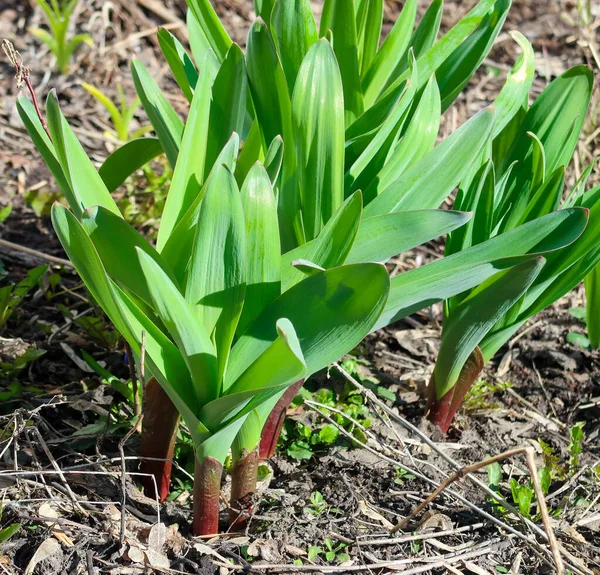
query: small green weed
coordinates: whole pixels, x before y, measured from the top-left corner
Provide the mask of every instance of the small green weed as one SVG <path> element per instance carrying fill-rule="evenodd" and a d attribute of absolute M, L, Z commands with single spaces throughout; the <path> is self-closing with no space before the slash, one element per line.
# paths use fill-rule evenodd
<path fill-rule="evenodd" d="M 350 558 L 346 550 L 348 547 L 348 543 L 342 542 L 334 543 L 332 539 L 326 538 L 324 542 L 325 549 L 317 546 L 310 546 L 308 550 L 308 559 L 312 561 L 320 556 L 324 556 L 325 560 L 330 563 L 337 563 L 339 564 L 349 560 Z"/>
<path fill-rule="evenodd" d="M 462 405 L 462 409 L 466 412 L 470 412 L 485 409 L 497 409 L 500 405 L 492 401 L 492 396 L 498 392 L 511 388 L 513 384 L 509 382 L 504 382 L 496 383 L 481 380 L 474 383 L 467 393 Z"/>
<path fill-rule="evenodd" d="M 32 269 L 28 272 L 26 278 L 16 284 L 11 284 L 0 288 L 0 333 L 5 327 L 7 322 L 11 316 L 25 297 L 33 288 L 37 286 L 49 267 L 44 265 Z"/>
<path fill-rule="evenodd" d="M 122 142 L 126 142 L 139 137 L 152 130 L 150 125 L 143 126 L 137 130 L 131 131 L 131 123 L 141 103 L 138 96 L 128 105 L 121 85 L 117 83 L 117 88 L 119 101 L 117 105 L 103 92 L 89 83 L 82 82 L 82 87 L 95 98 L 106 110 L 109 114 L 115 130 L 111 132 L 105 132 L 106 136 L 116 139 Z"/>
<path fill-rule="evenodd" d="M 67 74 L 71 58 L 78 46 L 82 44 L 93 46 L 92 37 L 88 34 L 77 34 L 68 39 L 68 33 L 72 17 L 79 0 L 35 0 L 45 15 L 48 23 L 49 31 L 38 28 L 30 28 L 29 31 L 40 40 L 47 45 L 56 58 L 55 67 L 61 74 Z"/>

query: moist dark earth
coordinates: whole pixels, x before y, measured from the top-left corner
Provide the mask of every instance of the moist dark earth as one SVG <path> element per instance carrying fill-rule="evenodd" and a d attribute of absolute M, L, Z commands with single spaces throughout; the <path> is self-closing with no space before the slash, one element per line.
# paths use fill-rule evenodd
<path fill-rule="evenodd" d="M 441 310 L 438 305 L 370 336 L 353 354 L 361 382 L 376 388 L 387 412 L 362 395 L 364 431 L 349 425 L 354 441 L 342 435 L 332 444 L 315 446 L 305 459 L 292 458 L 291 437 L 269 464 L 247 530 L 206 541 L 190 537 L 189 442 L 180 441 L 173 500 L 160 506 L 140 493 L 134 434 L 124 446 L 122 462 L 119 445 L 130 426 L 131 408 L 80 359 L 83 349 L 115 376 L 126 380 L 130 374 L 118 338 L 69 266 L 52 263 L 41 285 L 32 290 L 8 321 L 0 338 L 2 377 L 0 384 L 0 485 L 3 503 L 2 528 L 21 523 L 21 529 L 0 547 L 0 572 L 41 574 L 273 572 L 540 573 L 554 573 L 546 542 L 523 521 L 493 501 L 482 489 L 463 478 L 452 487 L 473 506 L 443 493 L 402 532 L 392 536 L 390 530 L 454 470 L 517 447 L 533 446 L 538 466 L 556 466 L 548 500 L 558 540 L 567 552 L 571 573 L 600 573 L 600 355 L 574 342 L 586 331 L 578 313 L 586 303 L 581 287 L 529 321 L 486 367 L 478 391 L 471 395 L 445 438 L 424 419 L 423 390 L 429 378 L 439 345 Z M 92 158 L 100 163 L 115 146 L 104 134 L 110 125 L 106 112 L 80 85 L 85 80 L 115 98 L 119 83 L 130 102 L 135 96 L 127 66 L 134 55 L 147 65 L 183 118 L 187 107 L 162 58 L 154 32 L 165 23 L 186 43 L 184 0 L 113 0 L 108 8 L 99 0 L 82 0 L 76 14 L 76 30 L 91 32 L 95 47 L 81 47 L 68 76 L 51 73 L 52 56 L 27 30 L 44 22 L 34 1 L 0 2 L 0 37 L 12 40 L 30 71 L 39 99 L 55 88 L 65 113 Z M 495 98 L 518 51 L 508 32 L 519 29 L 533 43 L 538 60 L 534 94 L 570 66 L 586 63 L 598 72 L 594 57 L 598 3 L 592 3 L 592 23 L 582 22 L 575 1 L 515 0 L 504 30 L 483 66 L 454 106 L 444 115 L 441 138 Z M 23 129 L 14 105 L 18 91 L 9 62 L 0 64 L 0 207 L 12 205 L 12 212 L 0 228 L 1 239 L 35 250 L 27 254 L 2 243 L 0 252 L 7 274 L 3 284 L 21 281 L 31 267 L 47 263 L 42 254 L 64 258 L 47 213 L 58 188 Z M 147 192 L 142 176 L 117 192 L 121 206 L 151 239 L 156 221 L 144 222 L 136 214 L 159 213 L 164 194 Z M 215 2 L 215 7 L 233 39 L 242 46 L 254 12 L 250 1 Z M 569 178 L 573 181 L 599 150 L 597 92 Z M 339 398 L 361 394 L 334 368 L 307 383 L 309 392 L 331 387 Z M 444 244 L 436 240 L 393 261 L 396 270 L 410 269 L 442 256 Z M 500 493 L 511 502 L 510 477 L 527 486 L 529 471 L 522 456 L 502 461 Z M 289 431 L 305 426 L 318 430 L 328 422 L 308 404 L 299 402 L 290 412 Z M 443 31 L 459 19 L 474 2 L 445 1 Z M 582 452 L 573 463 L 570 430 L 583 423 Z M 15 364 L 15 357 L 30 347 L 46 353 L 22 368 Z M 387 1 L 384 30 L 390 29 L 403 2 Z M 147 123 L 141 107 L 135 118 L 135 128 Z M 122 534 L 120 509 L 126 506 L 125 530 Z M 487 486 L 488 474 L 482 469 L 475 474 Z M 410 422 L 421 434 L 406 429 Z M 535 506 L 531 518 L 539 524 Z M 420 15 L 429 3 L 421 1 Z"/>

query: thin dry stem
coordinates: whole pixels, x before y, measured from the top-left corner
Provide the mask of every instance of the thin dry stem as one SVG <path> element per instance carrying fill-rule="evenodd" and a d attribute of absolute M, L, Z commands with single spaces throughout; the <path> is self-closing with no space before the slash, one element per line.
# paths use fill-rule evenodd
<path fill-rule="evenodd" d="M 5 38 L 2 42 L 2 47 L 10 63 L 15 70 L 15 76 L 17 87 L 20 91 L 25 83 L 29 92 L 37 115 L 48 137 L 52 139 L 45 119 L 42 113 L 34 90 L 30 78 L 30 68 L 24 65 L 21 54 L 15 49 L 13 43 Z"/>
<path fill-rule="evenodd" d="M 448 477 L 420 504 L 412 510 L 410 514 L 392 529 L 392 533 L 405 529 L 411 519 L 419 513 L 452 484 L 469 473 L 473 473 L 496 462 L 521 454 L 525 454 L 532 479 L 533 486 L 545 530 L 555 563 L 558 575 L 564 575 L 564 566 L 560 552 L 547 509 L 543 492 L 540 485 L 532 446 L 512 449 L 474 464 L 468 465 L 456 471 Z"/>

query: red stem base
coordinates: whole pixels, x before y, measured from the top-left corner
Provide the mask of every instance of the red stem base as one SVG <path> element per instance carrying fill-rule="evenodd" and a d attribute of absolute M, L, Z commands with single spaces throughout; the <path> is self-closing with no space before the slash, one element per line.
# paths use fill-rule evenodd
<path fill-rule="evenodd" d="M 461 373 L 455 386 L 442 397 L 438 399 L 436 395 L 435 382 L 435 376 L 432 375 L 429 385 L 429 392 L 427 418 L 433 423 L 438 426 L 443 433 L 447 433 L 456 413 L 462 402 L 467 392 L 481 372 L 484 366 L 484 360 L 479 348 L 476 347 L 463 366 Z"/>
<path fill-rule="evenodd" d="M 269 459 L 274 455 L 277 443 L 285 418 L 287 410 L 293 400 L 298 393 L 305 380 L 299 380 L 288 388 L 276 404 L 268 418 L 263 428 L 259 449 L 259 455 L 260 459 Z"/>
<path fill-rule="evenodd" d="M 193 503 L 193 533 L 197 536 L 201 536 L 217 534 L 219 530 L 219 510 L 220 490 L 223 467 L 219 461 L 211 457 L 206 457 L 201 465 L 196 457 L 195 465 Z"/>
<path fill-rule="evenodd" d="M 245 528 L 249 516 L 253 510 L 253 496 L 256 490 L 258 471 L 259 454 L 257 449 L 243 455 L 234 461 L 232 472 L 231 503 L 231 508 L 229 514 L 231 529 L 241 529 Z"/>
<path fill-rule="evenodd" d="M 169 493 L 173 457 L 177 431 L 180 419 L 179 413 L 166 393 L 155 379 L 151 378 L 146 384 L 143 411 L 142 430 L 139 449 L 139 453 L 142 458 L 153 458 L 169 461 L 149 460 L 142 459 L 141 472 L 153 476 L 156 484 L 151 477 L 143 477 L 144 492 L 147 497 L 154 498 L 158 495 L 159 502 L 164 501 Z"/>

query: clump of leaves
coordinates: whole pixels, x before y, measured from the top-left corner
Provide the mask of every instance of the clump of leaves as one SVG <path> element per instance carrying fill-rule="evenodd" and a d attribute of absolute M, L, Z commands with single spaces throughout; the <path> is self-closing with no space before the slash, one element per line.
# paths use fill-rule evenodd
<path fill-rule="evenodd" d="M 326 538 L 324 541 L 324 548 L 317 546 L 310 546 L 308 550 L 308 559 L 312 561 L 318 557 L 323 557 L 328 563 L 337 563 L 339 564 L 349 560 L 350 558 L 347 552 L 348 544 L 340 541 L 336 543 L 331 538 Z"/>
<path fill-rule="evenodd" d="M 317 414 L 314 420 L 309 423 L 296 421 L 290 418 L 285 421 L 278 447 L 280 451 L 295 459 L 308 459 L 317 453 L 336 444 L 348 446 L 347 438 L 340 436 L 339 428 L 317 415 L 319 411 L 335 421 L 335 423 L 350 433 L 361 443 L 366 442 L 366 438 L 360 426 L 367 428 L 371 425 L 369 410 L 360 394 L 347 389 L 340 394 L 328 388 L 321 388 L 314 392 L 310 392 L 306 388 L 302 388 L 299 395 L 292 404 L 298 406 L 307 400 L 320 404 L 317 408 Z M 327 406 L 333 408 L 342 413 L 327 410 Z M 350 418 L 361 425 L 356 425 Z"/>
<path fill-rule="evenodd" d="M 45 14 L 50 31 L 38 28 L 30 28 L 30 32 L 47 45 L 56 58 L 55 67 L 61 74 L 67 74 L 71 59 L 78 46 L 82 44 L 93 46 L 92 37 L 88 34 L 77 34 L 69 38 L 68 34 L 72 17 L 79 0 L 35 0 Z"/>

